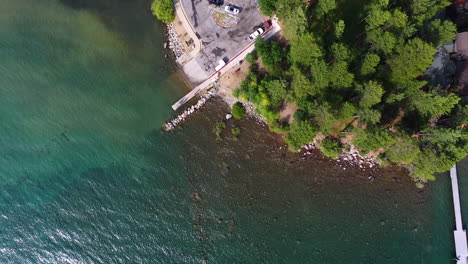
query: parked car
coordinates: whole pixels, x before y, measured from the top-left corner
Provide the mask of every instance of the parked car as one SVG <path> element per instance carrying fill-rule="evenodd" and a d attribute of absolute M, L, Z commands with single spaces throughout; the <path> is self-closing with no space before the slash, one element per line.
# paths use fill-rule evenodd
<path fill-rule="evenodd" d="M 220 6 L 224 4 L 224 1 L 222 0 L 208 0 L 209 4 L 213 4 L 219 6 Z"/>
<path fill-rule="evenodd" d="M 264 33 L 264 30 L 261 28 L 257 28 L 256 32 L 255 30 L 251 35 L 250 33 L 249 39 L 252 41 L 259 37 L 260 35 Z"/>
<path fill-rule="evenodd" d="M 238 8 L 232 5 L 229 5 L 225 7 L 225 11 L 228 13 L 233 14 L 237 14 L 241 11 Z"/>
<path fill-rule="evenodd" d="M 215 68 L 216 73 L 218 71 L 226 65 L 226 62 L 222 59 L 220 60 L 219 60 L 218 64 Z"/>

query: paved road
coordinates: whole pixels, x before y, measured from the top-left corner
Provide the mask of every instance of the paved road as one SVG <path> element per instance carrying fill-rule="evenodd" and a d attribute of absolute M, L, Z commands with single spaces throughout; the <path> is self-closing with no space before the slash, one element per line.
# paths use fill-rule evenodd
<path fill-rule="evenodd" d="M 195 59 L 199 65 L 201 69 L 205 71 L 208 76 L 214 72 L 219 60 L 222 59 L 229 61 L 246 46 L 250 43 L 248 36 L 257 28 L 262 26 L 263 20 L 256 7 L 256 1 L 248 0 L 225 0 L 225 4 L 220 7 L 208 4 L 208 0 L 180 0 L 186 14 L 191 24 L 202 41 L 203 48 L 199 54 Z M 240 8 L 241 12 L 237 15 L 238 19 L 237 25 L 231 28 L 222 28 L 213 20 L 213 14 L 217 11 L 224 12 L 224 9 L 227 4 L 233 4 Z"/>
<path fill-rule="evenodd" d="M 173 110 L 177 109 L 198 94 L 204 90 L 212 86 L 215 81 L 221 76 L 228 71 L 239 64 L 239 62 L 245 58 L 247 54 L 253 51 L 255 47 L 254 42 L 252 42 L 248 45 L 236 55 L 222 68 L 217 72 L 213 73 L 211 76 L 198 86 L 196 87 L 172 106 Z M 280 31 L 281 27 L 276 23 L 276 20 L 273 20 L 273 24 L 272 28 L 265 32 L 263 36 L 264 39 L 268 39 Z"/>

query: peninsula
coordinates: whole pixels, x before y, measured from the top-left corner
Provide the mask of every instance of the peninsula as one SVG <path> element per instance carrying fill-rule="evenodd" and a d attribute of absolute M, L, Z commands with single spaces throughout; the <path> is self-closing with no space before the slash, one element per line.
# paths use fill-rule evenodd
<path fill-rule="evenodd" d="M 220 0 L 206 0 L 195 3 L 185 0 L 179 0 L 170 12 L 178 14 L 174 26 L 184 28 L 177 39 L 186 38 L 181 45 L 187 50 L 176 59 L 194 89 L 187 98 L 183 98 L 174 108 L 178 107 L 195 95 L 208 88 L 230 69 L 240 70 L 243 62 L 248 67 L 244 79 L 232 93 L 240 101 L 254 105 L 257 113 L 268 123 L 271 130 L 284 134 L 290 149 L 296 151 L 307 145 L 317 147 L 328 157 L 336 159 L 345 153 L 357 153 L 374 158 L 381 164 L 395 163 L 405 167 L 418 186 L 434 178 L 434 173 L 447 171 L 468 153 L 468 137 L 466 131 L 468 120 L 467 89 L 464 79 L 468 45 L 468 38 L 464 32 L 467 22 L 464 17 L 464 3 L 451 3 L 445 0 L 401 1 L 391 3 L 387 0 L 353 1 L 327 0 L 314 1 L 292 0 L 260 0 L 258 8 L 253 1 L 242 0 L 225 4 Z M 172 0 L 158 0 L 154 3 L 167 1 L 167 6 L 172 6 Z M 159 17 L 156 6 L 154 13 Z M 282 28 L 281 35 L 275 34 Z"/>

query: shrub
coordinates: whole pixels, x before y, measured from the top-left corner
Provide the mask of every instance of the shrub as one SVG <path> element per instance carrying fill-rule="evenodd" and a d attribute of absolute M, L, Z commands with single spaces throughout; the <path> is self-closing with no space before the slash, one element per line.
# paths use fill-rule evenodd
<path fill-rule="evenodd" d="M 247 53 L 246 60 L 249 64 L 253 64 L 257 61 L 258 57 L 255 50 L 250 53 L 248 55 Z"/>
<path fill-rule="evenodd" d="M 242 103 L 238 102 L 234 104 L 232 108 L 232 113 L 233 117 L 237 119 L 241 119 L 246 115 L 246 111 L 245 108 Z"/>
<path fill-rule="evenodd" d="M 240 127 L 234 127 L 236 128 L 232 128 L 231 131 L 233 136 L 233 140 L 236 141 L 237 141 L 241 131 Z"/>
<path fill-rule="evenodd" d="M 175 12 L 174 5 L 172 0 L 156 0 L 152 3 L 151 8 L 152 12 L 158 19 L 167 24 L 173 22 L 175 18 Z"/>
<path fill-rule="evenodd" d="M 217 140 L 222 140 L 221 135 L 222 132 L 225 128 L 225 124 L 224 122 L 220 122 L 216 124 L 214 131 Z"/>
<path fill-rule="evenodd" d="M 385 152 L 385 157 L 391 161 L 394 162 L 401 162 L 409 164 L 410 163 L 416 158 L 420 151 L 419 147 L 418 146 L 416 141 L 410 138 L 406 138 L 404 139 L 400 139 Z"/>
<path fill-rule="evenodd" d="M 286 138 L 286 142 L 289 146 L 291 150 L 297 151 L 304 145 L 312 141 L 314 137 L 317 133 L 316 129 L 310 121 L 302 121 L 294 120 L 290 127 L 290 132 Z"/>
<path fill-rule="evenodd" d="M 268 16 L 270 16 L 272 13 L 276 8 L 276 1 L 274 0 L 259 0 L 259 2 L 258 2 L 261 8 L 262 13 Z"/>
<path fill-rule="evenodd" d="M 320 150 L 322 151 L 323 155 L 332 159 L 337 159 L 340 155 L 342 151 L 343 147 L 343 146 L 339 140 L 334 138 L 325 138 L 322 142 L 320 146 Z"/>
<path fill-rule="evenodd" d="M 395 139 L 392 133 L 385 129 L 376 127 L 377 128 L 372 128 L 363 130 L 357 134 L 355 138 L 353 139 L 353 143 L 360 149 L 367 153 L 371 151 L 377 150 L 381 148 L 385 149 L 395 143 Z"/>

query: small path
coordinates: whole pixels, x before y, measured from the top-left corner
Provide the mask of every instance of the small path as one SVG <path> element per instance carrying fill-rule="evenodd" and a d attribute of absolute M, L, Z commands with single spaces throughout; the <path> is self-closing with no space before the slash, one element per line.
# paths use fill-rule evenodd
<path fill-rule="evenodd" d="M 193 39 L 194 41 L 195 48 L 189 53 L 188 54 L 184 54 L 176 60 L 177 63 L 182 66 L 197 56 L 200 52 L 202 48 L 202 43 L 200 39 L 198 38 L 194 29 L 188 19 L 183 7 L 180 2 L 179 2 L 175 4 L 176 13 L 178 17 L 182 23 L 182 25 L 187 33 L 188 33 L 189 37 Z"/>

